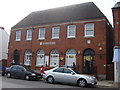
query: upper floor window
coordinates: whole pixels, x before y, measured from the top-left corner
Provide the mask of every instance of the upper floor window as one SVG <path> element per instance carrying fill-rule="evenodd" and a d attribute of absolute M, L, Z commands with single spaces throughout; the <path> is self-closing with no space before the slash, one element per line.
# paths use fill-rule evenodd
<path fill-rule="evenodd" d="M 85 24 L 85 37 L 94 37 L 94 24 L 92 23 L 88 23 L 90 24 Z"/>
<path fill-rule="evenodd" d="M 67 37 L 70 38 L 75 38 L 76 36 L 76 25 L 69 25 L 67 29 Z"/>
<path fill-rule="evenodd" d="M 53 27 L 52 30 L 52 39 L 59 39 L 60 27 Z"/>
<path fill-rule="evenodd" d="M 21 31 L 16 31 L 16 41 L 20 41 L 21 39 Z"/>
<path fill-rule="evenodd" d="M 27 30 L 27 35 L 26 40 L 32 40 L 32 30 Z"/>
<path fill-rule="evenodd" d="M 45 30 L 46 32 L 45 28 L 40 28 L 39 30 L 39 34 L 38 39 L 45 39 Z"/>

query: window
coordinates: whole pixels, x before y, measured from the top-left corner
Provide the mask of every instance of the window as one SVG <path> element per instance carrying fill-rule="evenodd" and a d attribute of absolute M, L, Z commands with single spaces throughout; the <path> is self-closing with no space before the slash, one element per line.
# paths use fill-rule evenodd
<path fill-rule="evenodd" d="M 39 30 L 39 34 L 38 39 L 41 39 L 39 40 L 44 39 L 45 39 L 45 30 L 46 32 L 45 28 L 40 28 Z"/>
<path fill-rule="evenodd" d="M 59 64 L 59 54 L 58 50 L 53 50 L 51 51 L 50 60 L 50 66 L 58 66 Z"/>
<path fill-rule="evenodd" d="M 32 40 L 32 30 L 27 30 L 27 35 L 26 40 Z"/>
<path fill-rule="evenodd" d="M 67 37 L 70 38 L 75 38 L 76 36 L 76 25 L 69 25 L 67 31 Z"/>
<path fill-rule="evenodd" d="M 21 31 L 16 31 L 16 41 L 20 41 L 21 39 Z"/>
<path fill-rule="evenodd" d="M 52 39 L 59 39 L 60 27 L 53 27 L 52 30 Z"/>
<path fill-rule="evenodd" d="M 94 37 L 94 24 L 92 23 L 88 23 L 90 24 L 85 24 L 85 37 Z"/>
<path fill-rule="evenodd" d="M 45 65 L 45 54 L 44 50 L 40 50 L 37 52 L 36 65 L 37 66 Z"/>
<path fill-rule="evenodd" d="M 32 53 L 30 50 L 26 50 L 24 58 L 24 64 L 27 65 L 31 65 Z"/>
<path fill-rule="evenodd" d="M 73 61 L 76 65 L 76 51 L 73 49 L 69 49 L 66 53 L 66 65 L 69 66 L 73 66 Z"/>
<path fill-rule="evenodd" d="M 58 68 L 54 70 L 52 71 L 55 72 L 63 73 L 63 68 Z"/>
<path fill-rule="evenodd" d="M 72 74 L 71 73 L 72 71 L 66 68 L 64 68 L 64 73 Z"/>

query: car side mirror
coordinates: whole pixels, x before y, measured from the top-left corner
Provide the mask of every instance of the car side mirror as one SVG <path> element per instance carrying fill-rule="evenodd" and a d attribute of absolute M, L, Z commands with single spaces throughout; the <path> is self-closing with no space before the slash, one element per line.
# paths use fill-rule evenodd
<path fill-rule="evenodd" d="M 73 72 L 70 73 L 73 75 L 75 75 L 75 73 Z"/>

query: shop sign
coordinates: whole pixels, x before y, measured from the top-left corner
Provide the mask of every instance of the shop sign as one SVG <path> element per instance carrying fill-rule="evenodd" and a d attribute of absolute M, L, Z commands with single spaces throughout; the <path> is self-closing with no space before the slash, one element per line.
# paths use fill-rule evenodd
<path fill-rule="evenodd" d="M 55 45 L 57 43 L 55 42 L 40 42 L 40 45 Z"/>

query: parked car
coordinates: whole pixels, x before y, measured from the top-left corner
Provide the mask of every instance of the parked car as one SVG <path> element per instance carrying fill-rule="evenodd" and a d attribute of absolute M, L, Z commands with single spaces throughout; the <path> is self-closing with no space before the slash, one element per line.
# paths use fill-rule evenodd
<path fill-rule="evenodd" d="M 5 74 L 6 67 L 2 65 L 1 67 L 0 65 L 0 73 L 3 77 Z"/>
<path fill-rule="evenodd" d="M 41 74 L 36 72 L 29 67 L 27 66 L 22 65 L 24 66 L 18 65 L 14 65 L 10 67 L 11 68 L 6 69 L 6 74 L 8 78 L 15 77 L 28 80 L 38 80 L 42 78 L 42 75 Z"/>
<path fill-rule="evenodd" d="M 52 84 L 53 83 L 58 82 L 62 83 L 71 84 L 77 85 L 81 87 L 84 87 L 90 84 L 93 85 L 97 84 L 97 81 L 96 77 L 91 76 L 89 75 L 81 74 L 75 71 L 70 68 L 64 67 L 56 67 L 50 70 L 45 71 L 45 74 L 43 76 L 47 82 Z"/>

